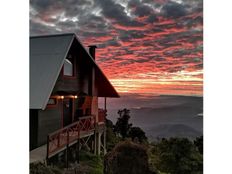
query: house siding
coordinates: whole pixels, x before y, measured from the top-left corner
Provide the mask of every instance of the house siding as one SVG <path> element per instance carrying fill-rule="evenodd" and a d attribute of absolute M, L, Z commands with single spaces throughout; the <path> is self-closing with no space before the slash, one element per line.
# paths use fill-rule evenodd
<path fill-rule="evenodd" d="M 91 73 L 91 68 L 87 66 L 84 65 L 82 61 L 83 61 L 83 57 L 80 51 L 76 56 L 71 50 L 71 53 L 70 53 L 74 58 L 75 66 L 74 71 L 74 75 L 73 77 L 69 77 L 63 76 L 63 71 L 61 71 L 58 78 L 54 88 L 53 90 L 53 94 L 54 94 L 58 91 L 77 91 L 75 92 L 81 91 L 89 95 L 93 94 L 92 93 L 92 91 L 90 91 L 92 88 L 92 83 L 90 78 L 92 78 Z"/>
<path fill-rule="evenodd" d="M 45 144 L 47 141 L 47 136 L 48 134 L 53 132 L 62 127 L 62 102 L 58 100 L 57 99 L 57 103 L 56 107 L 48 108 L 47 108 L 44 110 L 39 110 L 38 116 L 39 114 L 38 127 L 38 146 Z"/>
<path fill-rule="evenodd" d="M 81 52 L 79 47 L 72 45 L 70 50 L 68 54 L 71 54 L 74 58 L 74 77 L 68 77 L 63 75 L 63 69 L 61 69 L 59 75 L 52 92 L 51 96 L 56 96 L 63 95 L 59 93 L 65 92 L 69 93 L 70 92 L 74 93 L 70 95 L 79 94 L 77 93 L 82 92 L 86 94 L 85 99 L 83 104 L 81 101 L 81 97 L 77 99 L 74 99 L 73 106 L 73 111 L 72 115 L 73 121 L 76 121 L 80 115 L 80 110 L 82 110 L 83 115 L 91 114 L 96 116 L 96 121 L 98 121 L 98 99 L 96 95 L 96 91 L 97 91 L 95 83 L 95 71 L 91 65 L 87 62 L 83 55 L 83 52 Z M 63 103 L 61 99 L 57 99 L 57 103 L 56 106 L 48 107 L 44 110 L 37 110 L 37 130 L 35 144 L 36 142 L 37 147 L 43 145 L 47 143 L 47 135 L 63 127 Z M 64 94 L 65 98 L 70 96 L 67 96 Z M 79 108 L 79 115 L 78 113 Z"/>

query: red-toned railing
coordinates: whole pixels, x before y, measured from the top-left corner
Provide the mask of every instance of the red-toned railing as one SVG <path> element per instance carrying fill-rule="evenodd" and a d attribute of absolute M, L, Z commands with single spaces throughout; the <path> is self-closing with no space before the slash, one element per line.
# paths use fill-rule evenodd
<path fill-rule="evenodd" d="M 87 133 L 94 130 L 95 128 L 95 116 L 84 116 L 86 117 L 81 117 L 80 116 L 79 121 L 73 123 L 67 126 L 48 135 L 47 140 L 47 158 L 49 158 L 51 154 L 52 154 L 68 145 L 79 138 L 82 133 Z"/>
<path fill-rule="evenodd" d="M 106 117 L 106 113 L 107 111 L 103 109 L 99 109 L 98 112 L 98 122 L 105 122 Z"/>

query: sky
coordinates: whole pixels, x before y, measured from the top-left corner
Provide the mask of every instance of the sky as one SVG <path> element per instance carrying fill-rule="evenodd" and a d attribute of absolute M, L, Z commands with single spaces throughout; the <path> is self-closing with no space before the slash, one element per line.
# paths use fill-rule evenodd
<path fill-rule="evenodd" d="M 203 90 L 203 4 L 202 0 L 68 0 L 64 1 L 54 0 L 30 0 L 30 36 L 36 35 L 66 33 L 74 32 L 85 46 L 92 45 L 97 45 L 96 56 L 97 63 L 119 93 L 124 94 L 132 93 L 137 94 L 151 94 L 198 95 L 202 96 Z"/>

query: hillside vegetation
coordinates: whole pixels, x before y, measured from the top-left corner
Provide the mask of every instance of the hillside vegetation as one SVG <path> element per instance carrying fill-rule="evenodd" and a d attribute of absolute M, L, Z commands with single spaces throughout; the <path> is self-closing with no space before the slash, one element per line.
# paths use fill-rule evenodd
<path fill-rule="evenodd" d="M 104 168 L 105 166 L 104 174 L 116 174 L 124 172 L 130 174 L 147 174 L 152 173 L 163 174 L 199 174 L 203 173 L 203 136 L 201 136 L 192 141 L 190 139 L 181 137 L 174 137 L 157 139 L 157 141 L 152 143 L 148 143 L 147 138 L 143 130 L 139 127 L 135 127 L 129 122 L 130 116 L 129 117 L 130 112 L 126 109 L 120 111 L 118 120 L 114 126 L 109 120 L 107 121 L 111 124 L 107 124 L 108 136 L 107 134 L 108 139 L 107 144 L 110 144 L 109 152 L 105 158 Z M 148 163 L 149 169 L 145 167 Z M 118 144 L 114 142 L 119 142 Z M 137 152 L 137 154 L 133 152 Z"/>
<path fill-rule="evenodd" d="M 48 167 L 40 163 L 30 165 L 30 174 L 104 174 L 203 174 L 203 136 L 198 137 L 193 141 L 187 138 L 179 137 L 161 138 L 152 143 L 149 143 L 145 133 L 140 127 L 134 127 L 130 122 L 130 112 L 128 109 L 119 110 L 119 116 L 115 125 L 110 120 L 106 120 L 107 134 L 106 138 L 107 146 L 107 154 L 104 156 L 97 156 L 83 149 L 80 153 L 80 164 L 76 164 L 68 170 L 61 167 Z"/>
<path fill-rule="evenodd" d="M 134 143 L 130 141 L 124 141 L 126 142 L 121 142 L 116 145 L 114 149 L 105 156 L 104 163 L 104 173 L 107 174 L 120 174 L 124 173 L 137 174 L 149 174 L 154 173 L 149 168 L 148 158 L 147 149 L 143 146 L 136 143 Z"/>

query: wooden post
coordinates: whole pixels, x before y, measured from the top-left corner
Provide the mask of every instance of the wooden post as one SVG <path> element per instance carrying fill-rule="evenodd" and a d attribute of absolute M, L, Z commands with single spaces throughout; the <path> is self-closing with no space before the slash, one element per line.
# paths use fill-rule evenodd
<path fill-rule="evenodd" d="M 102 133 L 98 132 L 97 140 L 98 138 L 97 143 L 98 141 L 97 146 L 98 151 L 97 149 L 97 155 L 100 155 L 101 149 L 101 134 Z"/>
<path fill-rule="evenodd" d="M 106 152 L 106 125 L 104 125 L 104 130 L 103 135 L 104 133 L 103 138 L 103 153 L 105 156 Z M 105 112 L 105 116 L 104 121 L 106 124 L 106 106 L 107 108 L 106 103 L 106 96 L 105 99 L 105 107 L 104 105 Z"/>
<path fill-rule="evenodd" d="M 96 129 L 95 127 L 94 136 L 94 153 L 96 156 L 97 152 L 97 136 Z"/>
<path fill-rule="evenodd" d="M 104 109 L 106 112 L 106 96 L 104 99 Z"/>
<path fill-rule="evenodd" d="M 104 143 L 103 141 L 104 150 L 103 153 L 105 156 L 106 152 L 106 125 L 104 128 L 104 135 L 103 139 Z"/>
<path fill-rule="evenodd" d="M 66 165 L 65 163 L 66 167 L 67 169 L 68 167 L 68 160 L 69 154 L 68 156 L 69 150 L 69 146 L 67 144 L 65 152 L 65 161 Z"/>
<path fill-rule="evenodd" d="M 69 151 L 69 132 L 67 129 L 67 140 L 66 151 L 65 158 L 66 164 L 66 168 L 68 168 L 69 164 L 68 162 L 69 158 L 68 160 L 69 156 L 69 153 L 68 155 Z"/>

